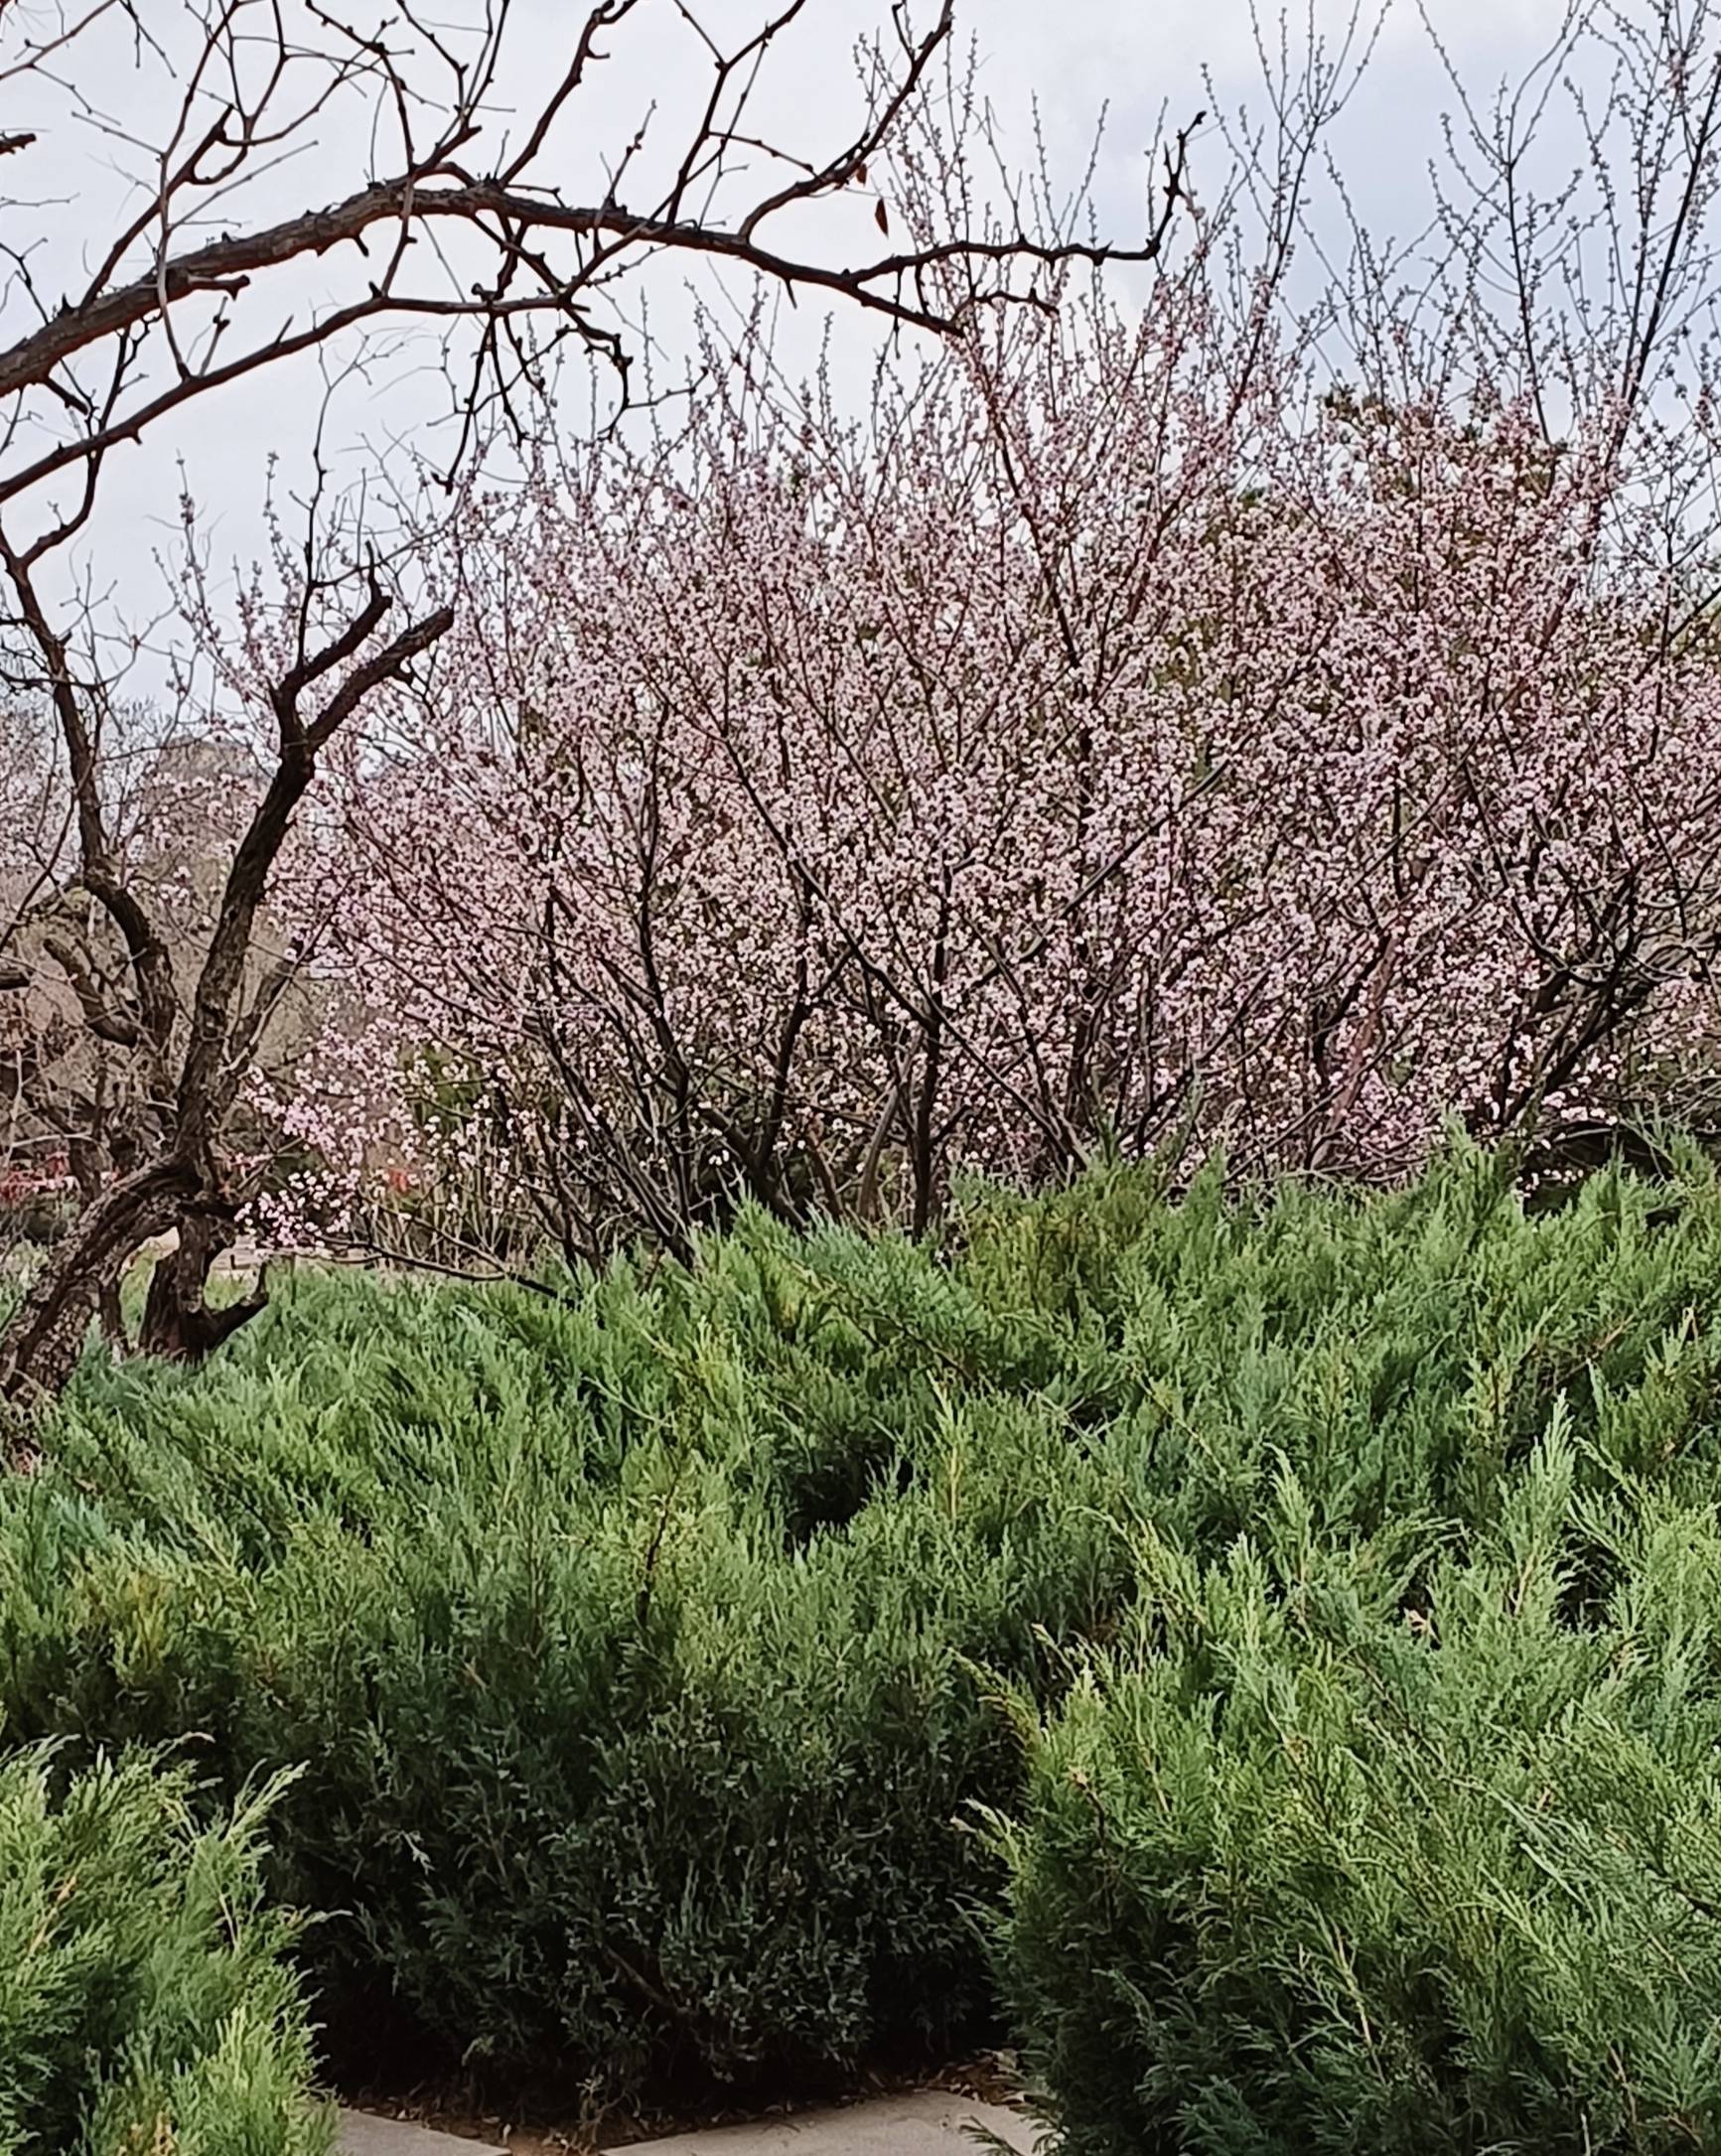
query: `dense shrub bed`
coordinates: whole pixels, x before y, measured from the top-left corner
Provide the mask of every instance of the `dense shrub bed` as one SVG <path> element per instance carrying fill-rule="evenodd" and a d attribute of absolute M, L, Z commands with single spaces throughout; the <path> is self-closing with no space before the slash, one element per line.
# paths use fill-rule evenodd
<path fill-rule="evenodd" d="M 1061 1410 L 991 1383 L 964 1390 L 949 1359 L 987 1360 L 992 1321 L 954 1281 L 904 1247 L 837 1240 L 805 1249 L 761 1229 L 716 1248 L 700 1276 L 598 1283 L 572 1307 L 317 1281 L 235 1360 L 193 1378 L 93 1366 L 56 1434 L 53 1471 L 10 1496 L 0 1590 L 0 1702 L 19 1731 L 128 1737 L 196 1731 L 223 1777 L 305 1762 L 280 1823 L 283 1892 L 339 1916 L 313 1942 L 335 1995 L 381 1972 L 414 2017 L 457 2051 L 511 2066 L 557 2058 L 620 2095 L 652 2077 L 829 2074 L 881 2049 L 942 2047 L 989 2012 L 990 1985 L 965 1907 L 991 1890 L 997 1867 L 960 1819 L 969 1798 L 1019 1779 L 1017 1747 L 985 1697 L 994 1668 L 1034 1681 L 1050 1639 L 1097 1634 L 1123 1599 L 1126 1573 L 1099 1466 L 1071 1458 Z"/>
<path fill-rule="evenodd" d="M 1258 1533 L 1214 1564 L 1148 1543 L 1129 1648 L 1099 1661 L 1038 1741 L 1025 1823 L 999 1822 L 1013 1877 L 998 1935 L 1009 1989 L 1074 2147 L 1097 2156 L 1149 2149 L 1569 2152 L 1721 2148 L 1721 1543 L 1711 1507 L 1575 1503 L 1574 1453 L 1561 1439 L 1539 1448 L 1486 1552 L 1465 1565 L 1442 1560 L 1408 1609 L 1404 1574 L 1366 1546 L 1324 1550 L 1310 1538 L 1306 1497 L 1289 1478 Z M 1589 1622 L 1570 1622 L 1584 1545 L 1620 1568 Z"/>
<path fill-rule="evenodd" d="M 144 1758 L 98 1763 L 67 1781 L 47 1750 L 33 1747 L 0 1762 L 0 2151 L 15 2156 L 321 2156 L 333 2146 L 333 2116 L 311 2101 L 312 2040 L 300 1988 L 284 1957 L 289 1926 L 259 1905 L 257 1827 L 275 1793 L 265 1792 L 215 1824 L 194 1823 L 185 1770 L 163 1771 Z"/>
<path fill-rule="evenodd" d="M 1649 2149 L 1721 2145 L 1721 1697 L 1717 1684 L 1721 1190 L 1695 1160 L 1661 1186 L 1601 1175 L 1559 1209 L 1526 1216 L 1503 1164 L 1467 1152 L 1390 1198 L 1282 1189 L 1261 1205 L 1226 1201 L 1214 1177 L 1171 1205 L 1140 1177 L 1098 1177 L 1054 1200 L 971 1204 L 941 1249 L 745 1222 L 694 1266 L 577 1282 L 564 1298 L 311 1278 L 201 1373 L 89 1364 L 53 1428 L 47 1470 L 0 1492 L 0 1707 L 11 1738 L 187 1740 L 221 1786 L 303 1763 L 274 1824 L 280 1890 L 327 1915 L 307 1940 L 331 2015 L 348 1989 L 384 1985 L 452 2054 L 560 2066 L 611 2098 L 680 2076 L 808 2078 L 1011 2022 L 1081 2149 Z"/>

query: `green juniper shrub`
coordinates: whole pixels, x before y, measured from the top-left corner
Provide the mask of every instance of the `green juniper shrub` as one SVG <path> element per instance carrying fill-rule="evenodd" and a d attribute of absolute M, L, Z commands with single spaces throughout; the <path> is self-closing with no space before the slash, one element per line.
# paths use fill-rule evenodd
<path fill-rule="evenodd" d="M 1484 1550 L 1435 1565 L 1425 1614 L 1403 1607 L 1413 1550 L 1322 1537 L 1309 1497 L 1288 1472 L 1256 1533 L 1211 1559 L 1151 1534 L 1141 1544 L 1140 1597 L 1127 1643 L 1099 1657 L 1043 1727 L 1026 1704 L 1033 1777 L 1023 1817 L 990 1816 L 1010 1886 L 992 1930 L 1003 1983 L 1072 2156 L 1123 2156 L 1158 2147 L 1204 2156 L 1366 2149 L 1393 2156 L 1582 2156 L 1721 2147 L 1721 1539 L 1714 1509 L 1639 1493 L 1584 1500 L 1563 1418 L 1531 1456 Z M 1573 1548 L 1599 1536 L 1617 1551 L 1621 1583 L 1583 1626 L 1564 1616 Z"/>
<path fill-rule="evenodd" d="M 963 1808 L 1016 1767 L 973 1664 L 1032 1672 L 1045 1635 L 1097 1630 L 1120 1596 L 1125 1554 L 1094 1473 L 1071 1467 L 1057 1416 L 1007 1395 L 954 1398 L 903 1376 L 890 1443 L 906 1472 L 882 1471 L 840 1532 L 807 1530 L 803 1456 L 790 1453 L 783 1402 L 754 1387 L 737 1334 L 663 1294 L 578 1335 L 587 1400 L 543 1392 L 512 1335 L 518 1307 L 494 1320 L 403 1288 L 377 1293 L 368 1362 L 314 1347 L 292 1369 L 266 1356 L 215 1382 L 95 1368 L 66 1422 L 54 1472 L 19 1494 L 0 1547 L 0 1679 L 22 1727 L 106 1736 L 195 1731 L 223 1777 L 306 1762 L 280 1821 L 282 1890 L 333 1914 L 314 1940 L 321 1978 L 342 1989 L 385 1979 L 419 2022 L 468 2057 L 563 2063 L 619 2097 L 652 2079 L 845 2073 L 881 2049 L 946 2047 L 983 2022 L 990 1989 L 965 1911 L 993 1876 Z M 628 1401 L 622 1443 L 603 1426 L 604 1400 Z"/>
<path fill-rule="evenodd" d="M 1348 1661 L 1289 1633 L 1272 1677 L 1318 1698 L 1334 1767 L 1376 1684 L 1431 1663 L 1430 1717 L 1489 1674 L 1446 1647 L 1500 1565 L 1559 1411 L 1571 1490 L 1545 1666 L 1567 1669 L 1645 1586 L 1644 1521 L 1701 1515 L 1717 1499 L 1721 1193 L 1694 1157 L 1658 1187 L 1610 1170 L 1557 1210 L 1527 1216 L 1499 1162 L 1460 1146 L 1409 1190 L 1378 1196 L 1292 1187 L 1228 1197 L 1216 1171 L 1174 1201 L 1150 1179 L 1110 1170 L 1043 1201 L 974 1196 L 939 1248 L 828 1228 L 800 1237 L 755 1215 L 700 1245 L 693 1265 L 619 1266 L 541 1294 L 308 1275 L 201 1371 L 90 1359 L 50 1425 L 44 1472 L 0 1486 L 0 1709 L 12 1740 L 184 1742 L 228 1798 L 255 1777 L 302 1765 L 274 1819 L 274 1882 L 323 1916 L 304 1943 L 331 2001 L 387 1994 L 455 2057 L 557 2068 L 615 2099 L 684 2079 L 783 2082 L 840 2075 L 892 2048 L 950 2046 L 996 2022 L 983 1914 L 1033 1903 L 1029 1860 L 976 1825 L 978 1805 L 1052 1831 L 1050 1752 L 1080 1739 L 1160 1802 L 1143 1757 L 1116 1740 L 1118 1701 L 1177 1683 L 1178 1742 L 1241 1709 L 1215 1639 L 1173 1636 L 1169 1552 L 1205 1598 L 1256 1549 L 1261 1626 L 1288 1624 L 1296 1600 L 1265 1532 L 1297 1491 L 1306 1580 L 1356 1614 Z M 1024 1972 L 1037 1952 L 1065 1959 L 1070 1986 L 1105 1987 L 1108 1965 L 1072 1919 L 1067 1949 L 1028 1916 L 1008 1951 L 1008 1989 L 1046 2052 L 1092 2043 L 1092 2086 L 1141 2081 L 1131 2046 L 1043 2000 Z M 1396 1799 L 1477 1835 L 1440 1756 L 1403 1739 Z M 1570 1737 L 1571 1753 L 1649 1742 L 1622 1705 Z M 1238 2117 L 1282 2105 L 1245 2044 L 1232 2055 Z M 1486 2117 L 1481 2051 L 1426 2075 Z M 1157 2015 L 1174 2012 L 1121 1933 L 1116 1965 Z M 1151 1865 L 1133 1890 L 1161 1928 L 1172 1906 Z M 1212 1989 L 1226 2047 L 1247 2022 Z M 1014 1729 L 1024 1715 L 1051 1734 L 1025 1754 Z"/>
<path fill-rule="evenodd" d="M 266 1788 L 212 1825 L 195 1823 L 186 1770 L 165 1770 L 143 1756 L 98 1761 L 69 1779 L 58 1773 L 51 1749 L 20 1749 L 0 1763 L 0 2153 L 17 2156 L 321 2156 L 333 2146 L 333 2116 L 311 2099 L 312 2040 L 304 1999 L 285 1955 L 293 1928 L 261 1903 L 258 1881 L 260 1825 L 281 1791 Z"/>

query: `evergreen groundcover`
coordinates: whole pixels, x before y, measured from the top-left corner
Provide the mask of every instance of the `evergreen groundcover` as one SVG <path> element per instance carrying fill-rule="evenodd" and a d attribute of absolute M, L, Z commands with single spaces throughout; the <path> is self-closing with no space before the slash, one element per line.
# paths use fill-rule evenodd
<path fill-rule="evenodd" d="M 260 1904 L 258 1826 L 277 1793 L 265 1789 L 214 1823 L 194 1820 L 187 1771 L 141 1757 L 99 1762 L 70 1778 L 57 1773 L 52 1748 L 36 1747 L 0 1760 L 0 2151 L 5 2156 L 324 2156 L 333 2147 L 333 2118 L 311 2100 L 312 2043 L 302 1991 L 285 1958 L 290 1927 Z"/>
<path fill-rule="evenodd" d="M 51 1428 L 46 1470 L 0 1490 L 0 1714 L 9 1743 L 177 1744 L 226 1798 L 290 1768 L 271 1825 L 277 1891 L 321 1916 L 301 1944 L 327 2018 L 382 1993 L 453 2056 L 511 2073 L 550 2065 L 612 2100 L 696 2080 L 792 2085 L 1009 2031 L 1077 2152 L 1721 2150 L 1721 1188 L 1694 1154 L 1657 1184 L 1603 1173 L 1554 1210 L 1526 1213 L 1504 1162 L 1459 1149 L 1405 1193 L 1371 1197 L 1294 1187 L 1228 1200 L 1216 1170 L 1173 1203 L 1142 1175 L 1102 1174 L 1051 1199 L 972 1201 L 939 1247 L 744 1221 L 685 1269 L 618 1269 L 561 1297 L 310 1277 L 201 1372 L 90 1363 Z"/>

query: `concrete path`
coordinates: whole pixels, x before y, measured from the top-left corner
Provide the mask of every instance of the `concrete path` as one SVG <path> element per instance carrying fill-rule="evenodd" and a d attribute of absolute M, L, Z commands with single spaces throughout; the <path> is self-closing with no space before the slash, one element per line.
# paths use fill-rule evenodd
<path fill-rule="evenodd" d="M 1025 2156 L 1035 2148 L 1034 2128 L 1018 2112 L 957 2095 L 923 2092 L 871 2100 L 851 2107 L 688 2134 L 641 2145 L 624 2156 L 976 2156 L 981 2145 L 966 2128 L 981 2126 Z"/>
<path fill-rule="evenodd" d="M 344 2109 L 338 2156 L 475 2156 L 486 2144 L 438 2132 L 412 2122 Z"/>
<path fill-rule="evenodd" d="M 982 2127 L 1022 2156 L 1031 2156 L 1036 2146 L 1035 2128 L 1020 2114 L 1000 2106 L 936 2091 L 875 2099 L 850 2107 L 687 2134 L 637 2145 L 617 2156 L 976 2156 L 982 2145 L 969 2129 Z M 448 2136 L 409 2123 L 345 2113 L 342 2156 L 473 2156 L 484 2144 Z"/>

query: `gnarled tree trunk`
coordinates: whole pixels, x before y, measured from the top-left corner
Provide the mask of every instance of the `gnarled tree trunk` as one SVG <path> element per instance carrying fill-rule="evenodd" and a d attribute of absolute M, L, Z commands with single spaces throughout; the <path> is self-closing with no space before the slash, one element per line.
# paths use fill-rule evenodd
<path fill-rule="evenodd" d="M 106 1189 L 55 1247 L 0 1335 L 0 1401 L 13 1408 L 27 1408 L 63 1389 L 79 1358 L 92 1321 L 106 1296 L 115 1293 L 126 1267 L 143 1242 L 172 1225 L 188 1185 L 184 1165 L 170 1159 L 149 1164 Z"/>
<path fill-rule="evenodd" d="M 215 1262 L 235 1243 L 237 1232 L 235 1208 L 226 1199 L 206 1194 L 180 1208 L 177 1247 L 158 1259 L 150 1281 L 138 1344 L 142 1354 L 195 1363 L 206 1358 L 266 1307 L 268 1295 L 264 1269 L 249 1294 L 217 1308 L 208 1304 L 208 1288 Z"/>
<path fill-rule="evenodd" d="M 193 1361 L 207 1354 L 264 1306 L 264 1288 L 228 1309 L 211 1310 L 205 1292 L 215 1258 L 234 1239 L 234 1212 L 221 1167 L 225 1126 L 288 968 L 246 996 L 246 969 L 265 887 L 324 745 L 373 689 L 400 676 L 453 624 L 451 610 L 439 609 L 363 658 L 359 655 L 387 614 L 391 600 L 373 581 L 366 603 L 327 646 L 301 654 L 271 692 L 278 731 L 278 763 L 232 858 L 184 1027 L 167 943 L 114 860 L 97 780 L 94 741 L 75 692 L 68 652 L 38 604 L 28 564 L 0 536 L 0 554 L 31 631 L 48 662 L 77 807 L 82 883 L 100 900 L 125 941 L 133 988 L 129 1008 L 112 1009 L 91 990 L 83 997 L 85 1021 L 147 1056 L 154 1097 L 165 1104 L 152 1140 L 153 1158 L 97 1190 L 0 1331 L 0 1451 L 25 1459 L 32 1449 L 18 1416 L 65 1387 L 98 1314 L 113 1328 L 123 1271 L 147 1240 L 177 1226 L 180 1246 L 158 1264 L 148 1295 L 141 1345 L 155 1352 Z M 309 690 L 334 675 L 339 683 L 314 718 L 300 708 Z"/>

